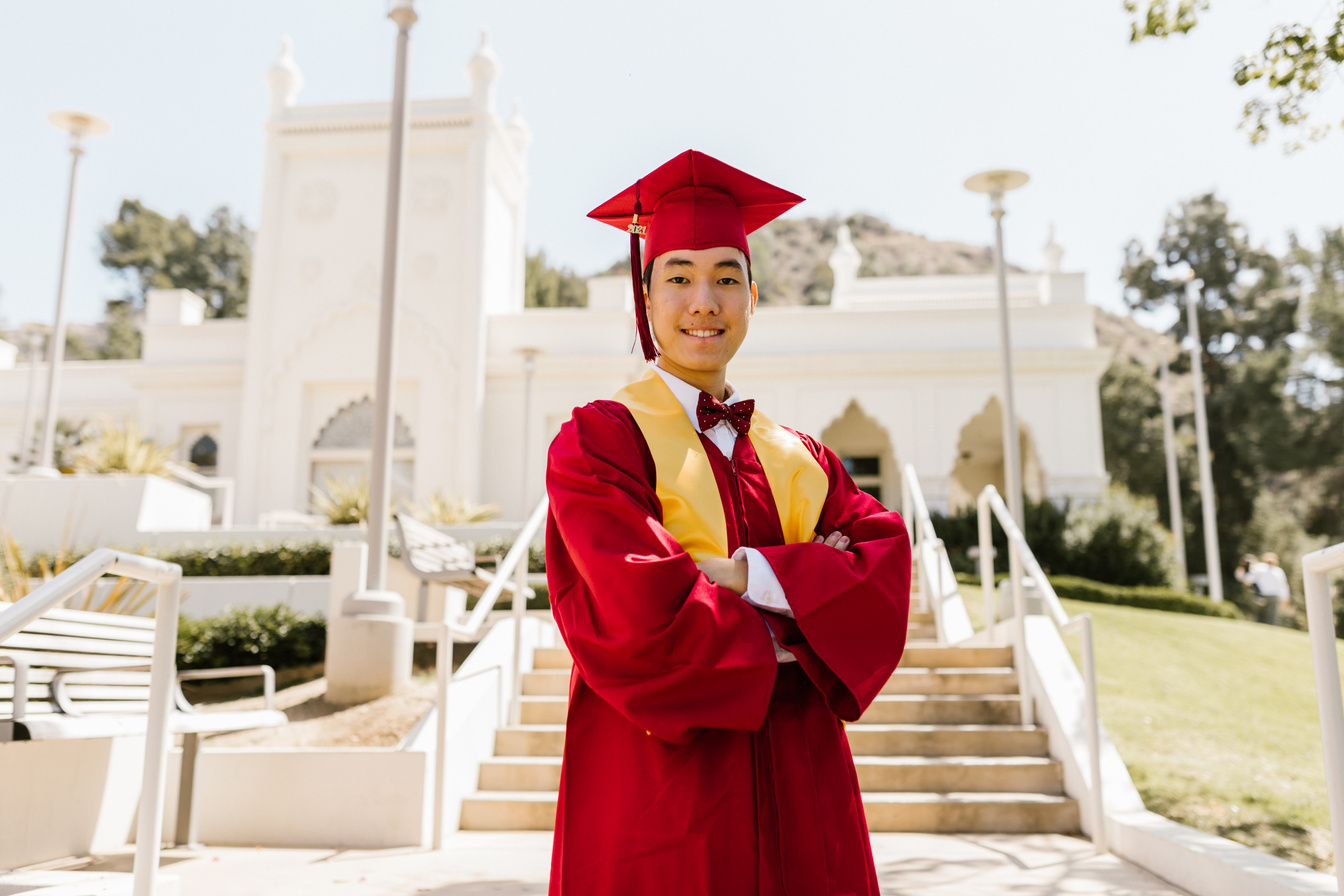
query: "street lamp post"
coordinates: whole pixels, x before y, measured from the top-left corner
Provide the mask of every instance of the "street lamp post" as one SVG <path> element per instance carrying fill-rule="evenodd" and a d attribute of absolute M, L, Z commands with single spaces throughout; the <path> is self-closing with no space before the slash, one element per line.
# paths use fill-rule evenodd
<path fill-rule="evenodd" d="M 29 372 L 24 413 L 16 458 L 16 469 L 22 471 L 27 467 L 32 450 L 32 436 L 33 414 L 36 398 L 37 383 L 39 376 L 39 353 L 43 344 L 41 334 L 38 330 L 29 328 L 25 333 L 25 342 L 28 350 Z"/>
<path fill-rule="evenodd" d="M 535 348 L 522 348 L 517 351 L 522 355 L 524 375 L 524 394 L 521 449 L 520 490 L 519 520 L 525 520 L 528 515 L 528 492 L 529 450 L 531 434 L 532 383 L 536 367 L 536 360 L 541 351 Z"/>
<path fill-rule="evenodd" d="M 1184 537 L 1183 518 L 1180 494 L 1177 458 L 1174 434 L 1174 425 L 1167 355 L 1164 349 L 1161 359 L 1160 377 L 1164 443 L 1170 513 L 1170 526 L 1174 541 L 1174 551 L 1178 566 L 1179 586 L 1183 588 L 1188 587 L 1188 575 Z"/>
<path fill-rule="evenodd" d="M 1185 294 L 1191 343 L 1190 351 L 1191 357 L 1198 458 L 1201 492 L 1201 501 L 1209 595 L 1213 603 L 1222 603 L 1223 595 L 1215 500 L 1211 468 L 1211 455 L 1209 443 L 1202 362 L 1203 343 L 1200 334 L 1197 314 L 1202 282 L 1196 278 L 1186 282 Z"/>
<path fill-rule="evenodd" d="M 399 251 L 399 234 L 408 130 L 406 81 L 410 29 L 418 19 L 413 0 L 394 0 L 387 15 L 398 27 L 391 121 L 382 275 L 376 387 L 375 391 L 370 490 L 367 522 L 369 551 L 366 586 L 369 591 L 382 591 L 386 584 L 392 455 L 395 413 L 393 400 L 398 320 L 397 286 Z"/>
<path fill-rule="evenodd" d="M 59 475 L 54 466 L 55 436 L 61 372 L 66 337 L 65 296 L 70 259 L 70 247 L 77 191 L 79 162 L 84 152 L 84 137 L 103 135 L 110 130 L 110 124 L 95 116 L 75 111 L 56 111 L 48 115 L 49 122 L 70 135 L 69 151 L 71 155 L 71 164 L 66 213 L 57 290 L 55 319 L 48 343 L 48 379 L 41 440 L 37 465 L 28 472 L 44 475 Z"/>
<path fill-rule="evenodd" d="M 973 192 L 989 194 L 991 202 L 990 212 L 995 222 L 995 253 L 999 314 L 999 325 L 1003 399 L 1002 404 L 1002 437 L 1004 445 L 1005 487 L 1009 511 L 1018 525 L 1025 528 L 1021 478 L 1019 431 L 1015 407 L 1006 279 L 1006 264 L 1004 254 L 1002 220 L 1005 213 L 1002 200 L 1004 193 L 1024 186 L 1030 179 L 1025 172 L 1009 170 L 991 170 L 974 175 L 965 181 L 964 187 Z"/>

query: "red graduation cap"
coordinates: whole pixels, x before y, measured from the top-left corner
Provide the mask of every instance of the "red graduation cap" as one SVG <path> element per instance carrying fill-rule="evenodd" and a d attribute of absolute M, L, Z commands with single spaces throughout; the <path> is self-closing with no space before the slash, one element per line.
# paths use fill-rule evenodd
<path fill-rule="evenodd" d="M 772 185 L 701 152 L 689 150 L 673 158 L 590 212 L 588 216 L 630 233 L 631 269 L 639 338 L 646 360 L 653 360 L 657 354 L 642 299 L 642 266 L 639 238 L 645 236 L 647 254 L 651 259 L 674 249 L 701 249 L 725 246 L 739 249 L 750 258 L 747 236 L 802 201 L 802 197 Z"/>

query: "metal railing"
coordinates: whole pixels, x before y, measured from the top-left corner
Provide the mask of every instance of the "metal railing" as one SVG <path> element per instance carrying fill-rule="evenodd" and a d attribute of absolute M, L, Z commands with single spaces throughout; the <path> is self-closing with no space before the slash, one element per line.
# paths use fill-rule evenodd
<path fill-rule="evenodd" d="M 949 596 L 946 586 L 950 579 L 955 589 L 956 580 L 951 568 L 943 541 L 937 537 L 915 468 L 911 463 L 902 467 L 902 515 L 907 522 L 912 540 L 912 551 L 919 575 L 921 598 L 929 594 L 932 599 L 925 599 L 926 606 L 933 614 L 937 640 L 940 644 L 948 642 L 943 603 Z"/>
<path fill-rule="evenodd" d="M 235 483 L 232 477 L 217 477 L 207 476 L 180 464 L 170 461 L 165 464 L 166 472 L 173 477 L 195 488 L 211 493 L 212 507 L 218 510 L 221 528 L 226 529 L 232 528 L 233 523 Z"/>
<path fill-rule="evenodd" d="M 103 548 L 96 550 L 0 613 L 0 645 L 51 609 L 105 575 L 116 575 L 157 584 L 155 623 L 150 669 L 151 678 L 143 778 L 139 807 L 133 875 L 133 896 L 151 896 L 155 893 L 162 833 L 167 757 L 171 742 L 170 718 L 176 695 L 176 651 L 181 575 L 180 565 Z"/>
<path fill-rule="evenodd" d="M 1305 597 L 1323 744 L 1327 795 L 1335 855 L 1344 857 L 1344 700 L 1341 696 L 1340 674 L 1337 651 L 1335 619 L 1329 585 L 1329 573 L 1344 568 L 1344 542 L 1309 554 L 1302 558 Z M 1344 894 L 1344 859 L 1337 859 L 1336 864 L 1340 892 Z"/>
<path fill-rule="evenodd" d="M 1017 674 L 1022 707 L 1023 726 L 1034 726 L 1035 718 L 1032 692 L 1026 672 L 1025 603 L 1023 574 L 1029 575 L 1041 595 L 1046 613 L 1063 635 L 1080 630 L 1085 694 L 1085 721 L 1089 760 L 1089 787 L 1091 799 L 1093 842 L 1098 852 L 1106 853 L 1105 821 L 1100 756 L 1100 727 L 1097 701 L 1092 622 L 1090 614 L 1086 613 L 1070 618 L 995 487 L 987 484 L 977 499 L 981 578 L 988 608 L 993 602 L 994 582 L 991 522 L 996 517 L 1008 539 L 1014 619 L 1014 664 Z M 986 615 L 987 625 L 993 625 L 992 616 Z"/>
<path fill-rule="evenodd" d="M 526 585 L 531 544 L 546 520 L 549 499 L 544 495 L 516 535 L 513 545 L 498 566 L 494 576 L 464 624 L 450 620 L 418 624 L 417 640 L 436 642 L 437 692 L 433 848 L 438 851 L 443 846 L 444 827 L 447 721 L 449 686 L 452 676 L 452 643 L 457 640 L 471 641 L 477 638 L 489 614 L 509 582 L 513 579 L 512 617 L 514 625 L 510 665 L 512 674 L 507 717 L 509 725 L 517 725 L 520 719 L 522 630 L 528 594 L 534 593 Z M 420 637 L 420 631 L 429 637 Z"/>

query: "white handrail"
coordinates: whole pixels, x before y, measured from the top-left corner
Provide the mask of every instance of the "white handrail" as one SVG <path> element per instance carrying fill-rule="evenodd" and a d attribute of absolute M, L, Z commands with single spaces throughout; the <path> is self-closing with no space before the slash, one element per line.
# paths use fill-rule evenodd
<path fill-rule="evenodd" d="M 1070 618 L 995 487 L 987 484 L 978 497 L 977 506 L 979 527 L 982 583 L 988 603 L 994 587 L 992 560 L 991 514 L 998 520 L 1008 539 L 1015 622 L 1014 664 L 1017 670 L 1022 706 L 1023 725 L 1034 725 L 1034 704 L 1026 673 L 1025 600 L 1021 571 L 1030 576 L 1042 595 L 1047 614 L 1063 634 L 1081 630 L 1087 737 L 1088 743 L 1093 844 L 1099 853 L 1107 852 L 1100 761 L 1100 724 L 1097 704 L 1092 622 L 1090 614 L 1086 613 Z"/>
<path fill-rule="evenodd" d="M 167 756 L 171 743 L 170 716 L 174 700 L 178 614 L 182 570 L 180 565 L 103 548 L 99 548 L 0 613 L 0 645 L 54 607 L 108 573 L 157 584 L 145 755 L 133 870 L 133 896 L 153 896 L 156 888 L 162 829 Z"/>
<path fill-rule="evenodd" d="M 1344 542 L 1309 554 L 1302 558 L 1305 597 L 1322 736 L 1328 802 L 1335 856 L 1344 856 L 1344 699 L 1341 695 L 1340 675 L 1337 652 L 1335 620 L 1329 586 L 1329 572 L 1344 569 Z M 1336 864 L 1340 892 L 1344 894 L 1344 859 L 1337 859 Z"/>
<path fill-rule="evenodd" d="M 944 567 L 950 568 L 943 542 L 937 537 L 915 468 L 911 463 L 902 467 L 902 508 L 912 540 L 912 552 L 918 569 L 921 595 L 933 595 L 924 603 L 933 613 L 937 642 L 947 644 L 948 638 L 942 604 L 947 595 L 945 586 L 946 578 Z M 955 575 L 951 579 L 955 585 Z"/>
<path fill-rule="evenodd" d="M 511 576 L 515 579 L 512 606 L 514 634 L 511 664 L 512 674 L 507 721 L 512 725 L 519 724 L 521 687 L 520 676 L 522 627 L 525 612 L 528 589 L 526 585 L 530 547 L 547 517 L 548 496 L 544 495 L 517 534 L 513 544 L 497 568 L 494 577 L 477 603 L 466 623 L 462 625 L 447 621 L 433 626 L 436 644 L 437 688 L 435 778 L 433 837 L 433 849 L 438 850 L 443 846 L 444 826 L 447 720 L 449 685 L 452 675 L 452 643 L 456 640 L 470 641 L 475 639 Z"/>
<path fill-rule="evenodd" d="M 212 494 L 212 501 L 218 503 L 220 514 L 220 526 L 224 529 L 232 529 L 233 521 L 235 480 L 230 477 L 210 477 L 177 463 L 169 461 L 165 463 L 165 470 L 175 478 L 201 490 L 221 493 L 217 499 Z"/>

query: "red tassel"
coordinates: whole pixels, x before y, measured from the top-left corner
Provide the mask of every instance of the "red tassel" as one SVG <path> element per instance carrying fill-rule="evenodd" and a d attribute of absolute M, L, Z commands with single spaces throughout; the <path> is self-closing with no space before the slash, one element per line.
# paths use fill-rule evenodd
<path fill-rule="evenodd" d="M 643 272 L 640 245 L 640 231 L 645 229 L 637 223 L 642 209 L 638 199 L 638 182 L 636 188 L 636 201 L 633 221 L 628 229 L 630 233 L 630 251 L 632 280 L 637 328 L 637 337 L 646 361 L 653 361 L 658 355 L 652 334 L 645 306 L 643 286 Z"/>

